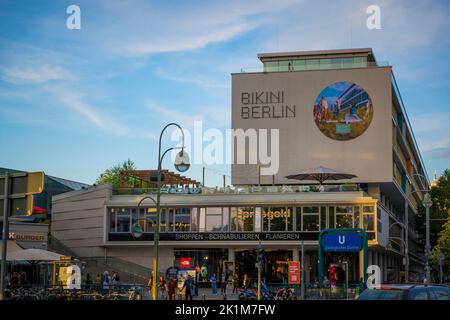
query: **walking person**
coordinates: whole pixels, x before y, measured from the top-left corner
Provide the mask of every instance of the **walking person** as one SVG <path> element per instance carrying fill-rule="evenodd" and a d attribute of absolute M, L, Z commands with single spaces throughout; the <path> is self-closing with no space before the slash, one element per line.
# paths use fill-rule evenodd
<path fill-rule="evenodd" d="M 188 275 L 183 285 L 182 290 L 185 289 L 185 300 L 193 300 L 194 286 L 193 280 L 191 276 L 192 275 Z"/>
<path fill-rule="evenodd" d="M 119 285 L 120 280 L 120 276 L 114 271 L 113 270 L 112 283 L 112 284 L 114 288 L 118 285 Z"/>
<path fill-rule="evenodd" d="M 159 295 L 161 300 L 164 300 L 166 297 L 166 293 L 165 295 L 166 289 L 166 283 L 163 277 L 164 276 L 160 276 L 157 288 L 158 288 Z"/>
<path fill-rule="evenodd" d="M 105 290 L 109 290 L 110 288 L 111 282 L 111 278 L 108 271 L 104 271 L 102 281 L 103 289 Z"/>
<path fill-rule="evenodd" d="M 234 274 L 232 279 L 233 289 L 232 293 L 235 294 L 233 293 L 238 293 L 239 279 L 237 275 L 238 274 Z"/>
<path fill-rule="evenodd" d="M 177 286 L 173 278 L 171 277 L 170 277 L 167 284 L 167 291 L 169 300 L 174 300 L 174 298 L 175 290 Z"/>
<path fill-rule="evenodd" d="M 149 279 L 147 283 L 147 289 L 150 296 L 150 297 L 154 297 L 152 295 L 153 279 L 153 272 Z"/>
<path fill-rule="evenodd" d="M 226 295 L 227 280 L 226 273 L 222 273 L 221 282 L 221 293 L 224 295 Z"/>
<path fill-rule="evenodd" d="M 213 274 L 210 279 L 212 290 L 212 292 L 215 296 L 217 293 L 217 281 L 216 274 Z"/>

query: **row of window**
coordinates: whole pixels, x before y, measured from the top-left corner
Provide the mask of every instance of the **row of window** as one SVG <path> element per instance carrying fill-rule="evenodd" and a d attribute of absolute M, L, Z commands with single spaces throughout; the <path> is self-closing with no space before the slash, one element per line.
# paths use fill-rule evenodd
<path fill-rule="evenodd" d="M 227 207 L 189 208 L 161 208 L 160 232 L 248 232 L 309 231 L 316 232 L 326 228 L 344 228 L 361 227 L 370 232 L 375 232 L 375 213 L 373 205 L 350 205 L 346 206 L 312 206 L 290 207 Z M 109 208 L 110 232 L 130 232 L 130 227 L 136 223 L 140 224 L 144 232 L 154 232 L 156 224 L 156 208 L 142 208 L 138 211 L 134 208 Z"/>
<path fill-rule="evenodd" d="M 264 72 L 290 71 L 316 70 L 318 69 L 337 69 L 344 68 L 367 67 L 367 57 L 351 57 L 347 58 L 307 59 L 290 60 L 272 61 L 268 61 L 264 62 Z"/>

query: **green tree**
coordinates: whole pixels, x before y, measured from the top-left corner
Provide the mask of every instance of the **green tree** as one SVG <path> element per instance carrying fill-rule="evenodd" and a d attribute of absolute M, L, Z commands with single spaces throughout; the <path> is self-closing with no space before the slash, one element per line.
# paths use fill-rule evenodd
<path fill-rule="evenodd" d="M 96 184 L 103 184 L 110 183 L 113 187 L 117 187 L 121 186 L 121 174 L 126 171 L 136 170 L 136 166 L 132 160 L 128 159 L 128 160 L 122 162 L 110 168 L 105 170 L 96 180 Z M 125 176 L 123 182 L 128 186 L 132 186 L 135 179 L 135 177 L 131 176 Z"/>
<path fill-rule="evenodd" d="M 437 239 L 437 244 L 433 249 L 432 254 L 432 258 L 438 272 L 439 260 L 439 250 L 444 257 L 443 266 L 443 274 L 450 274 L 450 212 L 448 212 L 449 217 L 443 226 L 443 230 L 439 234 L 438 241 Z"/>
<path fill-rule="evenodd" d="M 437 184 L 430 189 L 430 194 L 433 204 L 430 210 L 430 246 L 433 248 L 437 244 L 439 235 L 447 218 L 448 218 L 450 207 L 450 170 L 446 169 L 438 180 Z M 425 208 L 421 205 L 418 209 L 418 213 L 416 216 L 416 229 L 422 240 L 422 244 L 424 244 L 425 234 Z"/>

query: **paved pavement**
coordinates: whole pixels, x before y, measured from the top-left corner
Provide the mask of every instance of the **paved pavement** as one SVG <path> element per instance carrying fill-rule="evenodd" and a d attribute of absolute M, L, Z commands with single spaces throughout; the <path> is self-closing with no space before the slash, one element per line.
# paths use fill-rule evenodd
<path fill-rule="evenodd" d="M 201 288 L 199 289 L 198 290 L 198 296 L 194 296 L 192 300 L 225 300 L 223 295 L 220 291 L 220 289 L 217 290 L 217 294 L 213 294 L 211 288 Z M 238 300 L 238 294 L 236 293 L 233 294 L 231 289 L 226 291 L 226 300 Z M 184 299 L 184 297 L 178 297 L 177 295 L 176 299 Z"/>

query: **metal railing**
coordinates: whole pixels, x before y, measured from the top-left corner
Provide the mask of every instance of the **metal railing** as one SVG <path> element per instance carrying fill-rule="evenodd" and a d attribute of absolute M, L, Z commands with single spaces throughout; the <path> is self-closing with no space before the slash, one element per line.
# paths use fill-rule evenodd
<path fill-rule="evenodd" d="M 186 194 L 195 195 L 206 195 L 229 194 L 281 193 L 299 193 L 322 192 L 356 192 L 363 191 L 358 184 L 340 184 L 338 185 L 322 185 L 321 187 L 318 185 L 292 185 L 270 186 L 259 186 L 237 187 L 218 187 L 214 188 L 204 187 L 193 187 L 189 188 L 179 187 L 165 187 L 161 188 L 161 194 L 171 194 L 182 195 Z M 132 187 L 128 188 L 113 188 L 113 195 L 131 195 L 156 194 L 157 190 L 156 188 L 135 188 Z"/>

